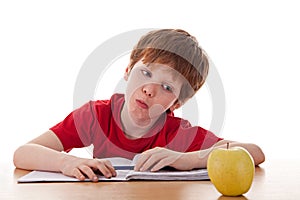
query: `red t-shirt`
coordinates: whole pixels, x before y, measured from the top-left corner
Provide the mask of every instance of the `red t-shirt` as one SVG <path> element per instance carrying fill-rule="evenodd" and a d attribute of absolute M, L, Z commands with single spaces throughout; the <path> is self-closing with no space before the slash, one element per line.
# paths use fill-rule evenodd
<path fill-rule="evenodd" d="M 62 143 L 65 151 L 69 151 L 73 148 L 79 148 L 93 145 L 93 156 L 97 158 L 113 157 L 117 156 L 132 159 L 134 155 L 155 147 L 164 147 L 175 151 L 188 152 L 208 148 L 221 139 L 212 133 L 198 126 L 193 126 L 186 120 L 175 117 L 171 114 L 168 114 L 158 120 L 156 124 L 146 135 L 141 138 L 135 139 L 128 139 L 122 130 L 120 114 L 124 101 L 124 94 L 114 94 L 110 100 L 105 100 L 91 101 L 85 104 L 71 113 L 61 122 L 49 129 L 55 133 Z"/>

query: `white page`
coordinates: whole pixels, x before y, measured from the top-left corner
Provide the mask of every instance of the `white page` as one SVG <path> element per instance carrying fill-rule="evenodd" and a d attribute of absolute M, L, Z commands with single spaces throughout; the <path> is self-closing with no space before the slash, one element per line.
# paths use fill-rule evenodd
<path fill-rule="evenodd" d="M 37 171 L 33 171 L 25 175 L 18 179 L 18 182 L 21 183 L 40 182 L 80 182 L 80 180 L 76 179 L 77 178 L 67 176 L 62 174 L 62 173 L 57 172 Z M 116 177 L 106 178 L 104 176 L 100 175 L 98 175 L 99 181 L 125 181 L 126 179 L 126 175 L 128 174 L 129 170 L 116 170 L 117 174 L 117 176 Z M 88 179 L 83 180 L 87 182 L 92 181 L 89 179 Z"/>
<path fill-rule="evenodd" d="M 130 170 L 116 170 L 117 174 L 117 177 L 106 178 L 102 175 L 98 175 L 99 181 L 115 181 L 138 180 L 193 180 L 208 180 L 209 178 L 206 169 L 197 169 L 199 170 L 183 171 L 168 171 L 148 172 L 150 171 L 142 172 Z M 19 183 L 42 182 L 81 182 L 77 179 L 72 177 L 66 176 L 61 173 L 57 172 L 35 171 L 33 171 L 18 179 Z M 90 179 L 86 179 L 83 181 L 87 182 L 91 181 Z"/>
<path fill-rule="evenodd" d="M 209 179 L 206 169 L 202 169 L 187 171 L 164 171 L 164 170 L 156 172 L 148 172 L 150 171 L 142 172 L 130 170 L 126 167 L 121 170 L 116 170 L 118 176 L 114 177 L 109 178 L 111 179 L 106 178 L 102 175 L 97 175 L 100 181 L 116 181 L 135 180 L 139 179 L 146 180 L 205 180 Z M 33 171 L 18 179 L 18 183 L 35 182 L 79 182 L 79 180 L 73 177 L 66 176 L 61 173 L 57 172 Z M 139 154 L 134 157 L 133 161 L 125 158 L 118 157 L 112 158 L 108 158 L 111 162 L 113 166 L 133 166 L 138 158 Z M 83 181 L 91 181 L 90 179 L 86 179 Z"/>
<path fill-rule="evenodd" d="M 18 179 L 18 182 L 22 183 L 27 182 L 44 182 L 65 181 L 69 181 L 71 182 L 75 181 L 79 181 L 78 179 L 66 176 L 61 173 L 52 172 L 40 171 L 33 171 Z"/>
<path fill-rule="evenodd" d="M 105 159 L 110 161 L 111 162 L 113 166 L 132 166 L 133 164 L 132 165 L 132 160 L 126 159 L 127 158 L 118 157 L 114 157 L 112 158 L 105 158 Z"/>
<path fill-rule="evenodd" d="M 79 181 L 79 180 L 73 177 L 66 176 L 61 173 L 57 172 L 37 171 L 33 171 L 18 179 L 19 184 L 20 183 L 31 182 L 75 182 Z M 134 166 L 132 160 L 120 157 L 114 157 L 112 158 L 104 158 L 111 162 L 113 166 L 119 167 L 120 166 Z M 99 181 L 122 181 L 126 180 L 126 175 L 129 171 L 130 170 L 125 168 L 125 170 L 116 170 L 117 174 L 117 176 L 116 177 L 112 177 L 109 179 L 105 178 L 104 176 L 98 175 Z M 88 179 L 87 179 L 84 181 L 92 181 Z"/>
<path fill-rule="evenodd" d="M 170 171 L 162 170 L 157 172 L 143 171 L 145 172 L 136 171 L 132 171 L 132 170 L 128 173 L 127 178 L 129 180 L 133 179 L 134 180 L 139 180 L 137 179 L 144 180 L 209 180 L 207 169 L 194 169 L 196 170 L 184 171 Z"/>

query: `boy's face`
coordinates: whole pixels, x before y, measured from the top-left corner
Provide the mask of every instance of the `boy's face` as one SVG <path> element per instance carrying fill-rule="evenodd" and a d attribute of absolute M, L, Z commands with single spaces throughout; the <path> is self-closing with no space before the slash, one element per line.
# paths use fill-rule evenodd
<path fill-rule="evenodd" d="M 156 120 L 163 113 L 170 108 L 174 109 L 180 105 L 175 104 L 179 96 L 182 86 L 185 80 L 182 75 L 172 68 L 167 65 L 156 63 L 146 64 L 139 60 L 133 67 L 130 72 L 125 72 L 125 80 L 128 81 L 125 95 L 125 99 L 129 115 L 134 122 L 138 125 L 145 126 L 153 120 Z"/>

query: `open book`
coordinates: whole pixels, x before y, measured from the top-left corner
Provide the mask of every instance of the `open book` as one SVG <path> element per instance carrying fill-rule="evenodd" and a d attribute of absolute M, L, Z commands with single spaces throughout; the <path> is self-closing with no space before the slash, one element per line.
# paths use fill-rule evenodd
<path fill-rule="evenodd" d="M 100 181 L 118 181 L 141 180 L 169 180 L 167 181 L 174 180 L 209 180 L 208 174 L 206 169 L 198 169 L 187 171 L 181 171 L 169 169 L 163 169 L 157 172 L 152 172 L 148 171 L 142 172 L 133 170 L 134 164 L 137 158 L 137 156 L 132 160 L 118 157 L 114 158 L 107 158 L 112 164 L 115 168 L 117 173 L 117 177 L 106 178 L 102 175 L 97 175 Z M 79 180 L 75 178 L 63 175 L 64 174 L 56 172 L 38 171 L 33 171 L 18 179 L 18 183 L 42 182 L 78 182 Z M 92 181 L 88 177 L 85 181 Z"/>

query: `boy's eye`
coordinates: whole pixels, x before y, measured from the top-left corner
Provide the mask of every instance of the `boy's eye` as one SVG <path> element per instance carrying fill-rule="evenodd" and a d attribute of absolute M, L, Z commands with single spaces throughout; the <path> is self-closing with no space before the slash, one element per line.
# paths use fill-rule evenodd
<path fill-rule="evenodd" d="M 173 92 L 173 91 L 172 87 L 166 84 L 162 84 L 163 89 L 169 92 Z"/>
<path fill-rule="evenodd" d="M 151 77 L 152 75 L 149 71 L 143 70 L 141 70 L 142 74 L 147 77 Z"/>

